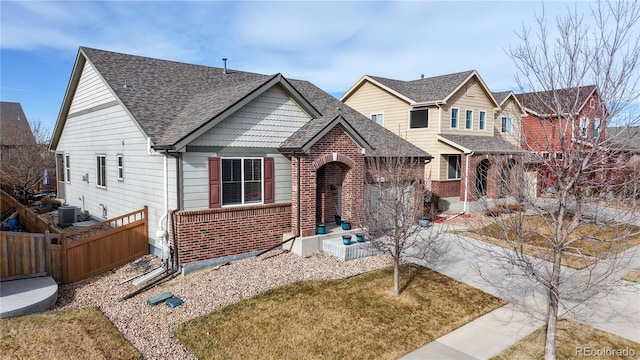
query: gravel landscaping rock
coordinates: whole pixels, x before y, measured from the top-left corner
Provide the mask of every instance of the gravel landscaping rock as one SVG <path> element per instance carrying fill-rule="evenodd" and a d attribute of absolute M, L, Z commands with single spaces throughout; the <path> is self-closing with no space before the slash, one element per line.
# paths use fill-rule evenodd
<path fill-rule="evenodd" d="M 177 324 L 214 311 L 232 303 L 255 295 L 266 290 L 296 281 L 345 278 L 391 265 L 390 258 L 382 256 L 374 256 L 344 262 L 323 253 L 318 253 L 304 257 L 278 249 L 259 256 L 236 261 L 231 264 L 203 270 L 186 276 L 181 275 L 127 300 L 120 300 L 138 288 L 124 281 L 134 276 L 156 268 L 161 265 L 160 260 L 152 255 L 148 255 L 117 269 L 89 279 L 60 287 L 56 310 L 71 309 L 96 306 L 111 320 L 116 327 L 143 355 L 145 359 L 196 359 L 195 355 L 186 350 L 173 335 L 172 328 Z M 147 299 L 166 291 L 170 292 L 184 301 L 182 305 L 172 309 L 164 304 L 154 306 L 146 304 Z"/>

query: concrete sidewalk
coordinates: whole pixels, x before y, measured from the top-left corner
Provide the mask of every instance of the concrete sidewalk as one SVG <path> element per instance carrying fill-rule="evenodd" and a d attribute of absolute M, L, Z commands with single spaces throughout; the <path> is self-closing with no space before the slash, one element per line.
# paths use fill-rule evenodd
<path fill-rule="evenodd" d="M 545 324 L 547 297 L 545 288 L 525 277 L 517 277 L 514 270 L 496 262 L 495 255 L 508 250 L 472 239 L 443 232 L 440 239 L 447 248 L 446 254 L 433 265 L 417 259 L 413 262 L 430 268 L 469 285 L 506 300 L 508 304 L 482 316 L 467 324 L 406 355 L 400 359 L 487 359 L 500 353 Z M 640 343 L 640 284 L 631 284 L 616 291 L 602 296 L 594 294 L 588 299 L 562 299 L 569 308 L 574 308 L 579 311 L 570 311 L 566 308 L 560 309 L 561 313 L 566 312 L 563 316 L 618 335 Z M 639 247 L 628 251 L 630 268 L 640 266 Z M 569 279 L 579 279 L 581 274 L 571 269 L 563 268 L 564 275 Z M 608 310 L 600 313 L 598 308 Z"/>
<path fill-rule="evenodd" d="M 520 311 L 512 303 L 504 306 L 486 314 L 415 351 L 406 355 L 401 359 L 487 359 L 498 354 L 515 342 L 533 332 L 544 324 L 543 320 L 531 320 L 530 314 Z"/>

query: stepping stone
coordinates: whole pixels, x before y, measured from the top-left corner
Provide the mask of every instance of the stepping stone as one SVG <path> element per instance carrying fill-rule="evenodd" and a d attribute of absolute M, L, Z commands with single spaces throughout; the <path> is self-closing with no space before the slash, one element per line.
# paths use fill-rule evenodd
<path fill-rule="evenodd" d="M 164 292 L 162 293 L 152 297 L 147 300 L 147 304 L 155 306 L 156 305 L 160 303 L 164 302 L 168 299 L 173 297 L 173 294 L 169 292 Z"/>
<path fill-rule="evenodd" d="M 172 297 L 168 299 L 167 299 L 165 303 L 170 308 L 174 308 L 183 304 L 183 300 L 177 297 Z"/>

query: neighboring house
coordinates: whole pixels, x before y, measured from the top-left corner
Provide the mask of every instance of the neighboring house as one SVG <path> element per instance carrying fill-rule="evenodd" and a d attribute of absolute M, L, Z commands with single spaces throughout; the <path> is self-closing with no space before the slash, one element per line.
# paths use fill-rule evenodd
<path fill-rule="evenodd" d="M 631 196 L 640 197 L 640 126 L 626 126 L 624 127 L 609 127 L 606 129 L 609 146 L 614 149 L 618 163 L 623 162 L 626 166 L 617 172 L 614 176 L 618 183 L 623 184 L 624 196 Z"/>
<path fill-rule="evenodd" d="M 44 185 L 42 182 L 48 161 L 46 147 L 38 144 L 20 103 L 14 102 L 0 102 L 0 183 L 3 189 L 22 201 L 26 203 L 29 193 L 37 190 Z"/>
<path fill-rule="evenodd" d="M 429 154 L 374 123 L 307 81 L 287 79 L 280 74 L 264 75 L 227 69 L 226 59 L 222 68 L 195 65 L 80 47 L 54 132 L 50 149 L 57 154 L 60 177 L 59 190 L 68 203 L 99 217 L 113 217 L 148 206 L 152 235 L 158 226 L 157 238 L 150 239 L 151 250 L 157 255 L 165 244 L 166 231 L 177 245 L 177 256 L 181 265 L 264 250 L 292 235 L 307 237 L 308 242 L 297 238 L 293 247 L 300 253 L 319 250 L 315 239 L 316 223 L 332 222 L 336 213 L 357 225 L 362 222 L 364 202 L 366 159 L 392 155 L 417 157 L 427 161 L 432 158 Z M 420 179 L 413 183 L 416 192 L 422 192 Z"/>
<path fill-rule="evenodd" d="M 534 92 L 518 94 L 516 96 L 524 108 L 526 115 L 523 119 L 523 126 L 522 147 L 531 150 L 543 159 L 562 157 L 562 144 L 568 144 L 572 142 L 588 143 L 599 136 L 606 137 L 605 129 L 602 125 L 603 111 L 596 86 L 584 86 L 553 91 Z M 562 121 L 572 122 L 569 127 L 559 123 Z M 557 114 L 559 108 L 562 114 Z"/>
<path fill-rule="evenodd" d="M 533 163 L 538 164 L 540 179 L 540 187 L 545 188 L 553 184 L 555 176 L 553 167 L 562 164 L 570 149 L 570 145 L 591 146 L 594 141 L 602 145 L 606 136 L 606 128 L 602 122 L 606 107 L 601 102 L 596 86 L 591 85 L 564 89 L 516 94 L 526 113 L 522 120 L 522 148 L 529 150 L 536 154 Z"/>
<path fill-rule="evenodd" d="M 463 211 L 467 211 L 467 203 L 480 197 L 497 198 L 509 194 L 518 187 L 513 183 L 514 178 L 511 173 L 518 170 L 525 152 L 519 148 L 517 139 L 520 133 L 520 118 L 523 110 L 511 92 L 499 93 L 499 100 L 493 95 L 477 72 L 475 70 L 409 81 L 396 80 L 365 75 L 342 96 L 341 101 L 422 149 L 435 156 L 426 171 L 431 191 L 439 198 L 456 198 L 464 202 Z"/>
<path fill-rule="evenodd" d="M 14 102 L 3 102 L 0 102 L 0 128 L 2 132 L 2 136 L 0 136 L 0 160 L 5 161 L 10 161 L 12 150 L 25 145 L 34 145 L 36 142 L 26 116 L 20 103 Z"/>

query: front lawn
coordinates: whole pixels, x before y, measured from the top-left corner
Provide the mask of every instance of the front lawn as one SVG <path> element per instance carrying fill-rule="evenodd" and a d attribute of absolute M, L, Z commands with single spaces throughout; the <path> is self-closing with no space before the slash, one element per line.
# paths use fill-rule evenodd
<path fill-rule="evenodd" d="M 585 220 L 574 232 L 568 235 L 568 241 L 573 241 L 570 247 L 565 250 L 562 261 L 563 265 L 577 269 L 581 269 L 593 263 L 595 255 L 614 255 L 631 247 L 640 244 L 640 227 L 616 223 L 598 224 Z M 522 218 L 521 226 L 523 235 L 522 248 L 524 253 L 547 260 L 552 258 L 550 245 L 546 239 L 551 238 L 550 222 L 548 218 L 535 215 L 527 215 Z M 464 234 L 489 243 L 510 249 L 517 245 L 516 229 L 519 221 L 516 215 L 502 217 L 498 222 L 492 223 L 479 229 L 472 230 Z M 565 219 L 565 226 L 569 223 L 570 219 Z"/>
<path fill-rule="evenodd" d="M 51 311 L 43 313 L 4 319 L 0 319 L 0 359 L 131 359 L 142 359 L 141 355 L 118 331 L 109 320 L 96 308 L 86 308 L 72 311 Z"/>
<path fill-rule="evenodd" d="M 174 327 L 174 334 L 191 351 L 202 359 L 236 359 L 259 358 L 288 359 L 395 359 L 424 345 L 482 315 L 504 304 L 502 300 L 416 264 L 402 267 L 401 278 L 402 295 L 396 298 L 392 294 L 392 267 L 341 280 L 300 282 L 274 289 Z"/>
<path fill-rule="evenodd" d="M 584 324 L 563 319 L 559 319 L 558 323 L 556 344 L 557 348 L 557 359 L 595 358 L 618 359 L 637 359 L 640 354 L 640 344 L 601 330 L 596 329 Z M 546 325 L 539 329 L 492 359 L 497 360 L 528 359 L 543 359 L 545 339 Z"/>

